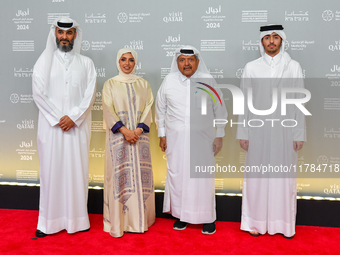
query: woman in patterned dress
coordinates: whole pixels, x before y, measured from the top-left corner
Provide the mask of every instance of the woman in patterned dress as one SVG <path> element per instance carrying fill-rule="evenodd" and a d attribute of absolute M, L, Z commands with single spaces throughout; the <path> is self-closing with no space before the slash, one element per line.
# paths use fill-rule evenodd
<path fill-rule="evenodd" d="M 103 90 L 103 116 L 106 127 L 106 147 L 105 170 L 104 193 L 104 231 L 109 232 L 112 237 L 121 237 L 126 232 L 144 233 L 155 222 L 155 210 L 153 177 L 148 133 L 152 118 L 151 113 L 151 107 L 154 101 L 151 89 L 149 83 L 144 79 L 138 76 L 134 75 L 138 58 L 137 54 L 133 49 L 125 48 L 118 51 L 117 58 L 117 66 L 119 74 L 105 82 Z"/>

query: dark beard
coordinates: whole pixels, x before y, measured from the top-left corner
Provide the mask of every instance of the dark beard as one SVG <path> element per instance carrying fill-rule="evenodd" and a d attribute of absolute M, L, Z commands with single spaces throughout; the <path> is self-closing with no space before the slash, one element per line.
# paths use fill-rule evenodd
<path fill-rule="evenodd" d="M 74 39 L 71 40 L 68 45 L 65 46 L 60 44 L 60 42 L 56 37 L 56 41 L 57 47 L 58 49 L 64 52 L 69 52 L 73 49 L 74 43 Z"/>

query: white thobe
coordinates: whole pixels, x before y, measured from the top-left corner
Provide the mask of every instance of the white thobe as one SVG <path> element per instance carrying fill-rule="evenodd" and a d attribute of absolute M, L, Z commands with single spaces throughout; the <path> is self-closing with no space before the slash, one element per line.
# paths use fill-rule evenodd
<path fill-rule="evenodd" d="M 261 164 L 265 166 L 293 166 L 297 164 L 297 153 L 293 148 L 293 141 L 306 141 L 305 119 L 303 113 L 295 106 L 289 105 L 286 116 L 281 116 L 279 104 L 276 111 L 269 116 L 259 116 L 252 113 L 245 106 L 245 115 L 240 115 L 239 122 L 245 121 L 246 127 L 239 124 L 237 132 L 237 139 L 249 140 L 249 147 L 246 156 L 245 166 L 260 166 Z M 255 231 L 265 235 L 266 231 L 270 234 L 281 233 L 289 237 L 295 235 L 296 203 L 296 175 L 292 174 L 281 175 L 280 177 L 273 178 L 272 174 L 267 175 L 268 178 L 258 175 L 250 177 L 250 174 L 245 173 L 243 184 L 243 188 L 241 229 L 247 231 Z M 260 110 L 266 110 L 270 108 L 272 104 L 272 90 L 276 87 L 279 91 L 283 87 L 298 87 L 303 88 L 302 71 L 299 63 L 291 59 L 287 53 L 283 54 L 279 53 L 273 58 L 266 54 L 260 58 L 248 63 L 244 70 L 241 85 L 244 94 L 246 95 L 248 87 L 252 87 L 253 93 L 252 97 L 254 108 Z M 249 127 L 247 123 L 252 119 L 261 119 L 265 123 L 263 127 Z M 296 127 L 283 127 L 280 122 L 285 119 L 293 119 L 297 121 Z M 301 96 L 296 93 L 291 93 L 290 97 L 298 98 Z M 271 121 L 264 121 L 267 119 L 277 119 L 273 122 L 274 128 Z M 259 125 L 260 122 L 254 122 L 250 125 Z M 291 122 L 286 125 L 293 125 Z"/>
<path fill-rule="evenodd" d="M 158 132 L 159 138 L 166 135 L 167 147 L 166 151 L 167 161 L 167 171 L 164 200 L 163 212 L 171 214 L 182 221 L 194 224 L 210 223 L 216 221 L 215 198 L 215 187 L 214 178 L 190 178 L 190 82 L 191 78 L 204 78 L 212 79 L 211 75 L 197 72 L 190 78 L 185 77 L 179 72 L 174 72 L 165 77 L 157 95 L 156 104 L 156 121 L 158 128 Z M 213 141 L 215 137 L 215 130 L 213 127 L 213 121 L 211 120 L 211 128 L 207 135 L 211 145 L 202 147 L 201 153 L 207 155 L 209 162 L 205 165 L 214 165 L 214 159 L 212 147 Z M 227 119 L 227 112 L 225 106 L 221 107 L 217 106 L 212 110 L 217 118 Z M 224 137 L 224 125 L 220 125 L 216 131 L 216 137 Z"/>
<path fill-rule="evenodd" d="M 68 233 L 72 233 L 90 228 L 87 210 L 89 153 L 91 130 L 91 107 L 95 99 L 96 83 L 96 72 L 92 60 L 72 51 L 67 53 L 56 50 L 53 57 L 50 78 L 47 93 L 44 95 L 44 72 L 45 58 L 41 56 L 34 67 L 33 78 L 33 98 L 39 110 L 38 130 L 37 139 L 40 164 L 40 197 L 38 229 L 47 234 L 52 234 L 66 229 Z M 66 115 L 69 116 L 75 124 L 69 131 L 65 132 L 58 126 L 60 118 Z"/>

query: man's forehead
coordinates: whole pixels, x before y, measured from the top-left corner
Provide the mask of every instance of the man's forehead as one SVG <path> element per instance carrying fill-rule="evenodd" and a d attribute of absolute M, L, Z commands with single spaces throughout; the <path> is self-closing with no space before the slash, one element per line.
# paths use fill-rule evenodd
<path fill-rule="evenodd" d="M 275 32 L 271 32 L 273 33 L 269 33 L 264 36 L 270 36 L 271 35 L 276 36 L 280 36 Z"/>
<path fill-rule="evenodd" d="M 71 28 L 66 30 L 67 29 L 61 29 L 63 28 L 56 27 L 56 31 L 59 31 L 60 30 L 68 32 L 69 31 L 74 31 L 75 33 L 75 28 Z"/>
<path fill-rule="evenodd" d="M 190 55 L 184 55 L 182 54 L 178 56 L 178 60 L 180 58 L 192 58 L 192 57 L 196 59 L 194 54 Z"/>

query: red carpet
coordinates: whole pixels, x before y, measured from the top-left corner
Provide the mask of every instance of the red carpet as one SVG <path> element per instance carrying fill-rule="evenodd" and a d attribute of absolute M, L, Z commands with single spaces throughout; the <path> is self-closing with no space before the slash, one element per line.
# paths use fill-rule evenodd
<path fill-rule="evenodd" d="M 295 239 L 287 240 L 280 235 L 253 237 L 247 233 L 240 230 L 240 223 L 228 222 L 216 222 L 217 231 L 214 235 L 208 236 L 201 233 L 201 225 L 189 225 L 186 230 L 180 231 L 171 230 L 174 220 L 157 218 L 155 224 L 144 234 L 125 233 L 123 237 L 117 239 L 102 231 L 102 215 L 90 214 L 91 231 L 83 233 L 69 234 L 65 231 L 35 240 L 35 232 L 37 224 L 38 211 L 0 209 L 0 254 L 7 254 L 126 254 L 202 254 L 328 254 L 340 254 L 340 228 L 297 226 Z"/>

